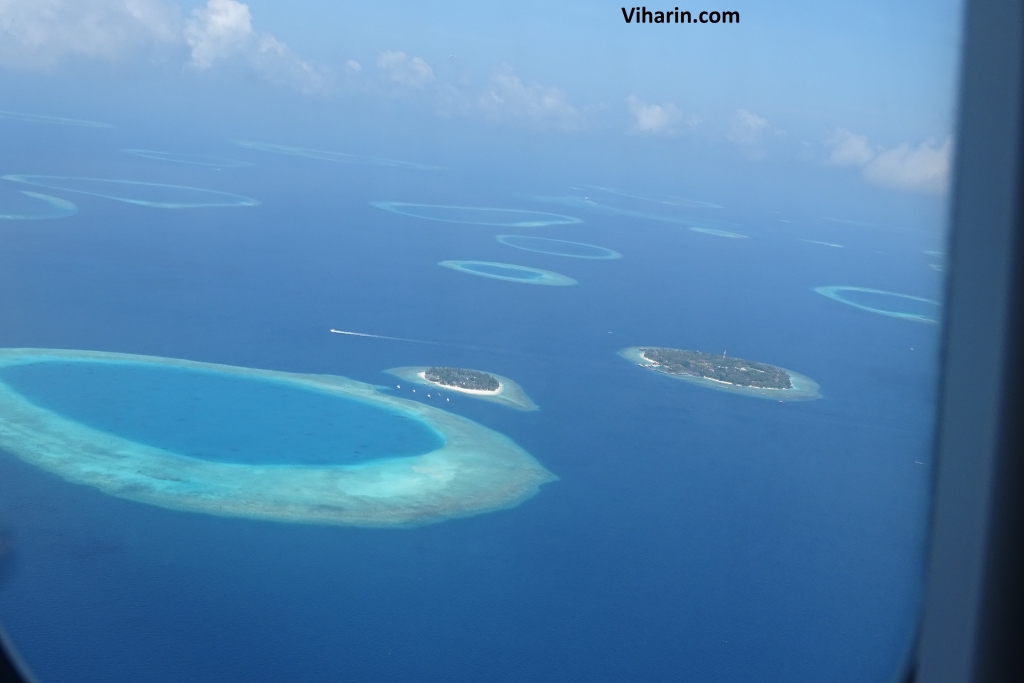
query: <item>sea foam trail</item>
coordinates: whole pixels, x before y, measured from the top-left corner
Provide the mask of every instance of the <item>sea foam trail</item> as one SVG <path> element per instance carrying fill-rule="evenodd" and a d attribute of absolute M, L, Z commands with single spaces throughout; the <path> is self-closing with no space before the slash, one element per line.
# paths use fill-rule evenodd
<path fill-rule="evenodd" d="M 342 335 L 386 340 L 447 347 L 474 350 L 493 352 L 502 352 L 502 350 L 483 347 L 461 344 L 450 343 L 430 340 L 397 337 L 350 331 L 338 330 L 332 328 L 328 332 Z"/>

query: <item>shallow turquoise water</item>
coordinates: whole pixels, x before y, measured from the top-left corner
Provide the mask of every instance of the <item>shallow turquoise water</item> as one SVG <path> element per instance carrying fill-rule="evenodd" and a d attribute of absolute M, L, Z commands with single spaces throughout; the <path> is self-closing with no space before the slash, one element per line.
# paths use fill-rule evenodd
<path fill-rule="evenodd" d="M 535 280 L 543 277 L 543 273 L 524 268 L 508 266 L 502 266 L 494 264 L 473 263 L 462 265 L 465 270 L 484 274 L 526 280 Z"/>
<path fill-rule="evenodd" d="M 872 308 L 906 314 L 932 317 L 936 317 L 940 311 L 939 307 L 935 302 L 919 300 L 915 298 L 860 290 L 847 289 L 840 292 L 842 298 L 855 304 Z"/>
<path fill-rule="evenodd" d="M 254 206 L 260 203 L 251 198 L 218 190 L 171 184 L 119 179 L 42 175 L 8 174 L 1 177 L 5 180 L 65 192 L 84 194 L 147 207 L 170 209 L 237 206 Z"/>
<path fill-rule="evenodd" d="M 407 416 L 360 401 L 272 381 L 204 371 L 123 363 L 48 362 L 7 367 L 0 370 L 0 379 L 35 404 L 97 429 L 180 454 L 213 461 L 258 464 L 346 464 L 379 458 L 417 455 L 441 448 L 444 439 L 427 425 Z"/>
<path fill-rule="evenodd" d="M 374 201 L 372 205 L 383 210 L 407 216 L 434 221 L 468 224 L 515 227 L 540 227 L 544 226 L 581 223 L 581 220 L 575 217 L 538 211 L 483 207 L 473 207 L 408 203 L 387 201 Z"/>
<path fill-rule="evenodd" d="M 620 258 L 621 254 L 605 247 L 583 243 L 549 238 L 515 235 L 497 235 L 496 240 L 501 243 L 515 248 L 538 253 L 576 258 L 608 260 Z"/>

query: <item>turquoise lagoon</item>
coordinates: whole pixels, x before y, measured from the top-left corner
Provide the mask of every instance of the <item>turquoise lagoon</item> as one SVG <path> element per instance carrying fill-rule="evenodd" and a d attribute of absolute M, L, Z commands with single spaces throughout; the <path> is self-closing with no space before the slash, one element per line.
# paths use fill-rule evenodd
<path fill-rule="evenodd" d="M 374 386 L 335 376 L 294 374 L 163 358 L 83 351 L 0 349 L 0 447 L 71 482 L 89 485 L 116 496 L 173 509 L 282 521 L 365 526 L 410 526 L 516 506 L 555 477 L 509 439 L 467 419 L 412 401 L 391 396 Z"/>
<path fill-rule="evenodd" d="M 869 288 L 849 286 L 823 286 L 814 288 L 815 292 L 834 300 L 862 310 L 890 317 L 926 323 L 937 323 L 940 315 L 940 305 L 937 301 L 922 297 Z"/>
<path fill-rule="evenodd" d="M 464 273 L 495 279 L 528 284 L 554 286 L 563 286 L 576 285 L 577 281 L 562 274 L 551 271 L 519 265 L 495 262 L 464 260 L 447 260 L 439 263 L 441 266 Z"/>
<path fill-rule="evenodd" d="M 254 206 L 259 204 L 258 200 L 235 194 L 214 190 L 169 184 L 127 180 L 44 175 L 8 174 L 1 177 L 6 180 L 39 187 L 100 197 L 142 206 L 171 209 L 213 207 Z"/>
<path fill-rule="evenodd" d="M 518 235 L 499 235 L 495 237 L 500 244 L 523 250 L 538 253 L 575 258 L 607 260 L 622 258 L 620 253 L 604 247 L 577 242 L 548 238 Z"/>
<path fill-rule="evenodd" d="M 376 208 L 406 216 L 434 221 L 464 224 L 510 227 L 542 227 L 552 225 L 574 224 L 583 223 L 581 219 L 560 214 L 516 209 L 423 204 L 383 201 L 370 202 Z"/>
<path fill-rule="evenodd" d="M 0 220 L 41 220 L 66 217 L 77 213 L 78 207 L 70 201 L 40 193 L 28 191 L 10 192 L 5 188 L 0 188 L 5 191 L 0 192 Z"/>

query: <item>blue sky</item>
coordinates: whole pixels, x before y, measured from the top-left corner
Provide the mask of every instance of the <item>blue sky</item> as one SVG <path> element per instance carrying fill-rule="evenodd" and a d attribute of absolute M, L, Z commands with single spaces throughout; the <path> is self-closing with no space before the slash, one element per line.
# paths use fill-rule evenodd
<path fill-rule="evenodd" d="M 873 187 L 886 202 L 911 202 L 933 219 L 940 214 L 950 165 L 961 6 L 954 1 L 825 3 L 798 0 L 679 6 L 694 12 L 706 9 L 737 9 L 743 18 L 739 26 L 625 26 L 618 4 L 526 1 L 506 3 L 291 0 L 204 0 L 7 0 L 0 3 L 0 93 L 0 108 L 70 116 L 79 111 L 116 116 L 200 118 L 212 136 L 227 129 L 269 134 L 284 144 L 379 147 L 390 155 L 403 145 L 426 155 L 461 147 L 469 154 L 487 155 L 498 144 L 576 156 L 587 167 L 596 148 L 605 149 L 609 168 L 628 167 L 669 184 L 710 177 L 761 186 L 766 195 L 779 191 L 778 174 L 791 179 L 791 184 L 832 182 L 825 194 L 861 193 Z"/>

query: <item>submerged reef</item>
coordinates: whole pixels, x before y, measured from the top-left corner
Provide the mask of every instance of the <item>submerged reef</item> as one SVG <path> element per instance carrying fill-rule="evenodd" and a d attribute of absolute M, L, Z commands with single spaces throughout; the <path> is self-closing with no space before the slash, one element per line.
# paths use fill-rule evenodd
<path fill-rule="evenodd" d="M 814 288 L 815 292 L 834 300 L 862 310 L 894 318 L 925 323 L 938 323 L 941 305 L 938 301 L 922 297 L 869 288 L 849 286 L 823 286 Z M 903 303 L 908 310 L 897 310 L 881 307 L 886 300 L 896 304 Z"/>
<path fill-rule="evenodd" d="M 441 266 L 464 273 L 501 280 L 534 285 L 561 286 L 568 286 L 578 284 L 576 280 L 555 272 L 524 266 L 495 262 L 460 260 L 440 261 Z"/>
<path fill-rule="evenodd" d="M 582 223 L 582 220 L 571 216 L 535 211 L 514 209 L 407 203 L 386 201 L 376 201 L 370 203 L 377 208 L 402 215 L 433 221 L 466 224 L 508 227 L 541 227 L 551 225 L 574 224 Z"/>
<path fill-rule="evenodd" d="M 114 128 L 111 124 L 86 120 L 35 114 L 0 110 L 0 119 L 16 120 L 30 122 L 39 122 L 95 128 Z"/>
<path fill-rule="evenodd" d="M 78 212 L 77 206 L 69 201 L 48 195 L 29 191 L 20 191 L 20 194 L 36 201 L 28 202 L 12 202 L 6 201 L 0 202 L 0 220 L 41 220 L 67 217 Z"/>
<path fill-rule="evenodd" d="M 593 186 L 589 189 L 597 190 L 609 194 L 626 198 L 633 199 L 656 204 L 695 209 L 720 209 L 725 208 L 721 205 L 711 202 L 671 196 L 666 196 L 662 198 L 653 198 L 629 193 L 612 188 Z"/>
<path fill-rule="evenodd" d="M 494 373 L 477 370 L 439 366 L 414 366 L 388 369 L 388 373 L 408 382 L 444 390 L 448 390 L 522 411 L 532 411 L 540 409 L 520 386 L 511 379 Z"/>
<path fill-rule="evenodd" d="M 748 238 L 748 236 L 741 234 L 723 230 L 711 228 L 695 227 L 689 227 L 691 231 L 725 238 L 740 239 Z"/>
<path fill-rule="evenodd" d="M 383 452 L 356 464 L 272 464 L 214 460 L 186 455 L 85 424 L 28 399 L 7 381 L 0 381 L 0 448 L 71 482 L 91 486 L 118 497 L 175 510 L 276 521 L 372 527 L 414 526 L 514 507 L 537 493 L 541 485 L 558 479 L 511 440 L 468 419 L 416 402 L 388 395 L 371 385 L 336 376 L 298 374 L 172 359 L 103 352 L 35 349 L 0 349 L 0 373 L 27 365 L 51 363 L 115 364 L 121 367 L 178 369 L 280 384 L 360 403 L 414 420 L 437 433 L 444 442 L 440 447 L 420 455 L 395 457 Z"/>
<path fill-rule="evenodd" d="M 404 161 L 345 153 L 296 147 L 284 145 L 235 140 L 235 144 L 246 148 L 255 150 L 321 160 L 363 165 L 383 166 L 421 170 L 444 170 L 443 167 L 434 166 Z"/>
<path fill-rule="evenodd" d="M 540 237 L 517 235 L 497 235 L 496 240 L 500 243 L 515 248 L 532 252 L 574 258 L 606 260 L 618 259 L 622 257 L 620 253 L 604 247 L 571 241 Z"/>
<path fill-rule="evenodd" d="M 252 166 L 253 163 L 223 158 L 142 149 L 122 149 L 121 151 L 134 156 L 155 160 L 217 168 L 239 168 Z"/>
<path fill-rule="evenodd" d="M 105 198 L 142 206 L 170 209 L 216 207 L 253 206 L 260 204 L 257 200 L 227 192 L 169 184 L 113 179 L 39 175 L 7 174 L 3 179 L 24 184 Z"/>
<path fill-rule="evenodd" d="M 783 400 L 812 400 L 822 398 L 818 384 L 808 377 L 794 371 L 763 363 L 703 352 L 659 347 L 630 347 L 619 351 L 620 356 L 644 368 L 666 376 L 709 388 L 760 398 Z"/>

